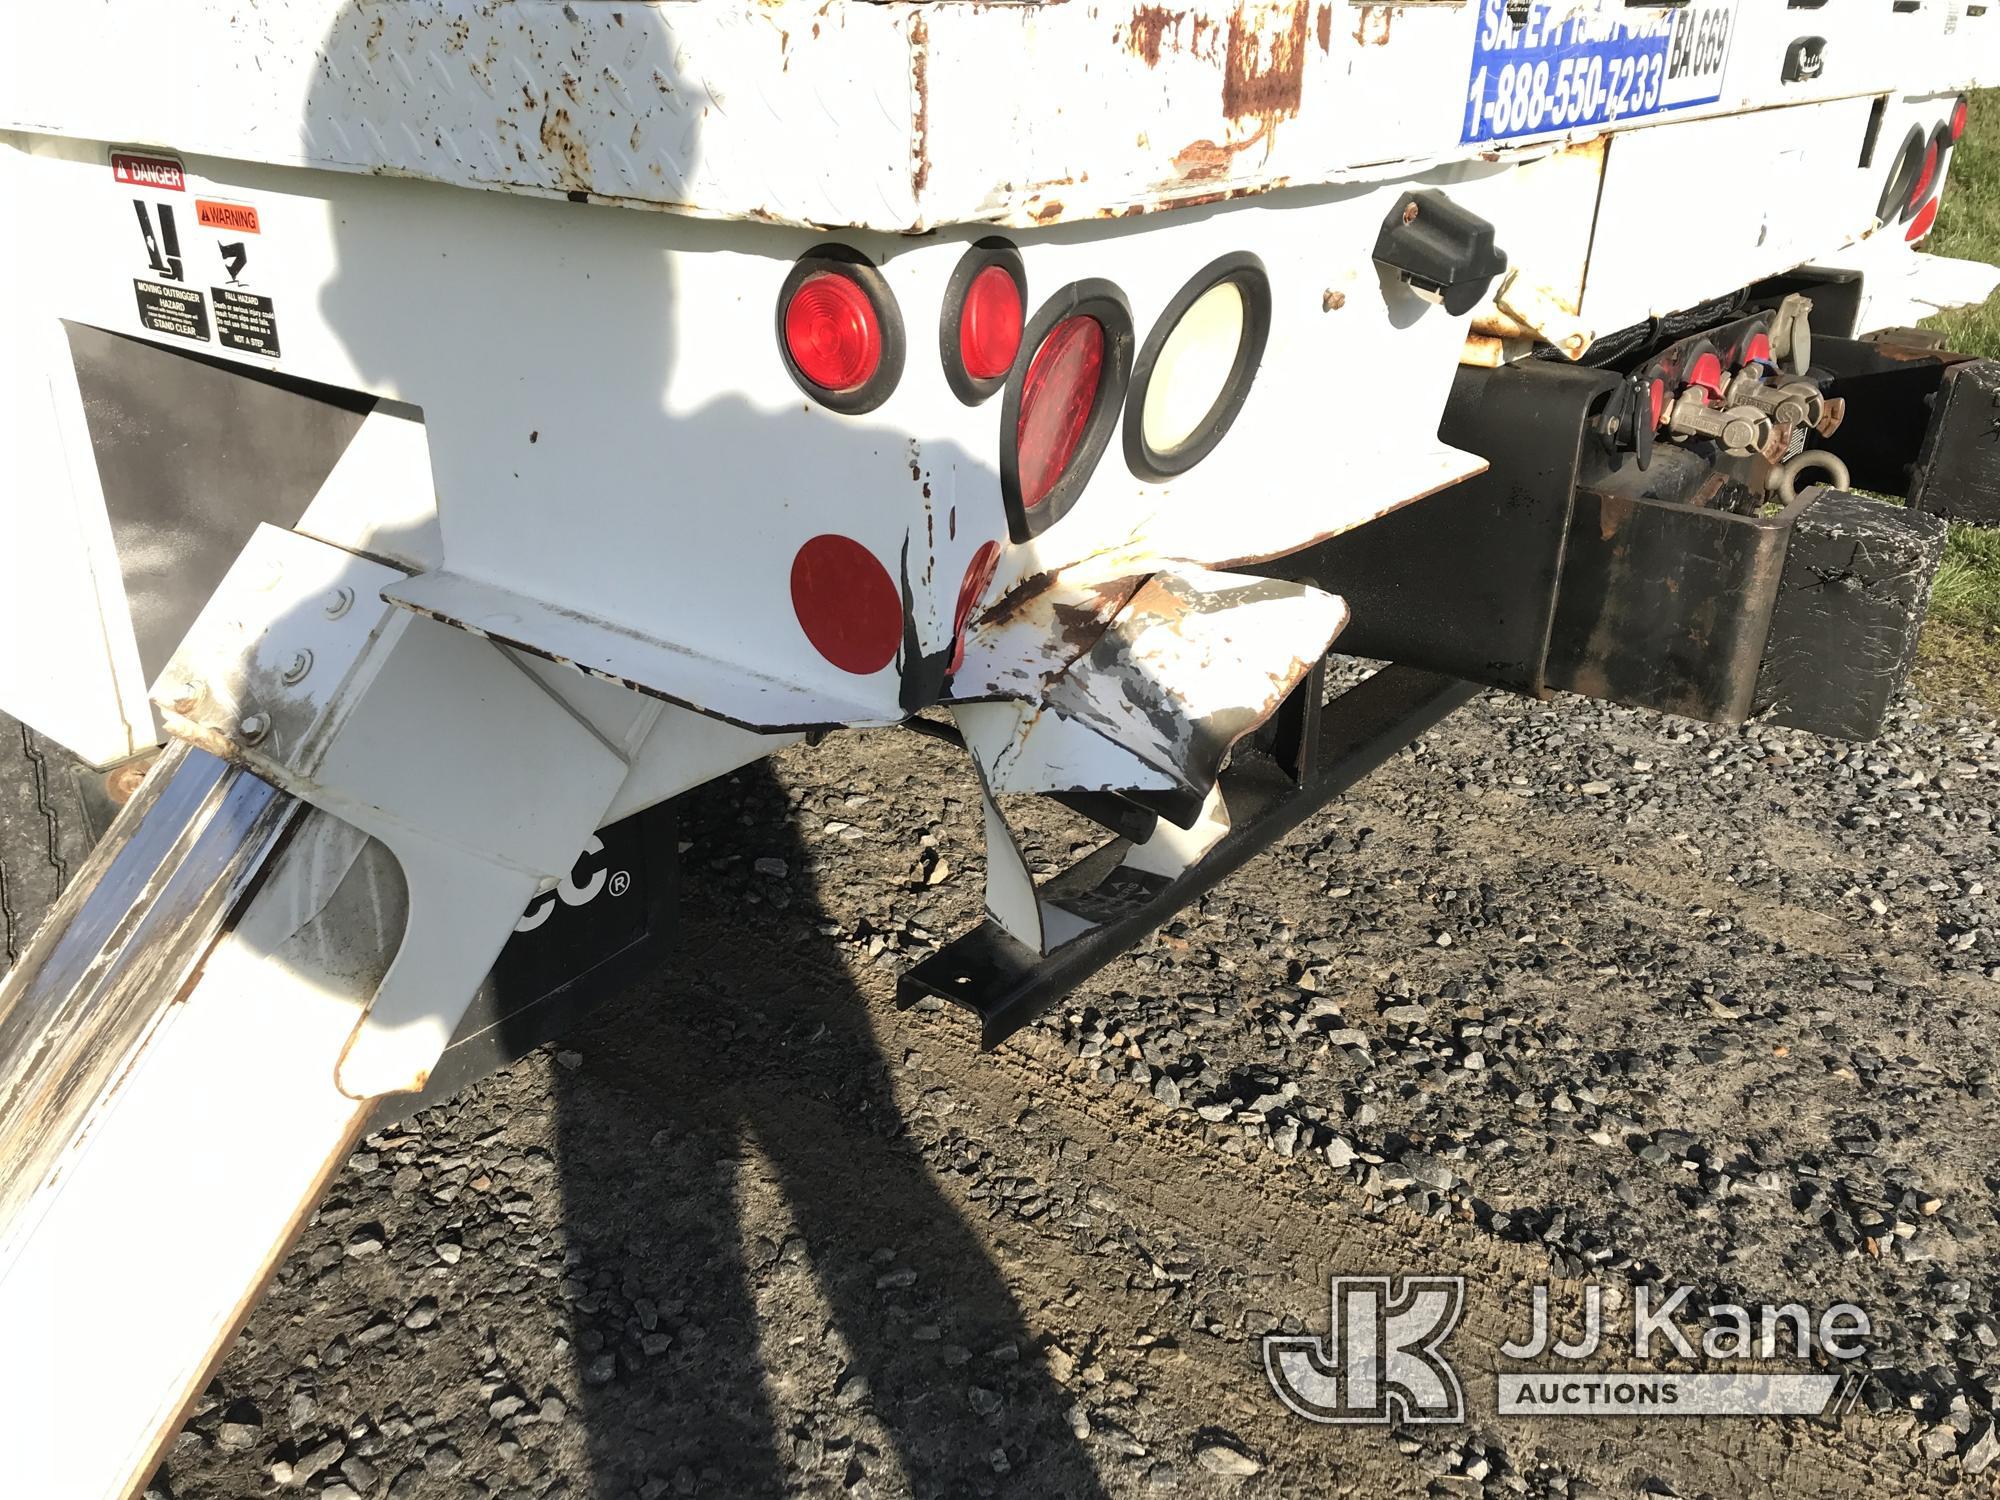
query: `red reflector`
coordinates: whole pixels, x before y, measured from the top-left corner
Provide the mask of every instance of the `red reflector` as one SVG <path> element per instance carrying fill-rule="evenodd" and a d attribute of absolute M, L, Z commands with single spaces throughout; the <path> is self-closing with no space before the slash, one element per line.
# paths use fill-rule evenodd
<path fill-rule="evenodd" d="M 1906 240 L 1913 242 L 1922 238 L 1933 228 L 1939 205 L 1935 199 L 1924 204 L 1906 233 Z"/>
<path fill-rule="evenodd" d="M 790 572 L 790 589 L 795 616 L 811 644 L 829 663 L 844 671 L 862 676 L 879 670 L 893 660 L 902 637 L 902 610 L 896 586 L 881 562 L 860 543 L 840 534 L 822 534 L 807 541 L 796 554 Z"/>
<path fill-rule="evenodd" d="M 1954 144 L 1963 136 L 1968 121 L 1969 101 L 1961 96 L 1955 103 L 1950 118 L 1949 129 L 1950 137 Z"/>
<path fill-rule="evenodd" d="M 959 341 L 965 373 L 974 380 L 990 380 L 1008 373 L 1020 346 L 1023 329 L 1023 304 L 1019 287 L 1005 268 L 992 264 L 979 272 L 967 289 L 960 316 Z"/>
<path fill-rule="evenodd" d="M 1052 329 L 1037 350 L 1023 380 L 1016 431 L 1016 457 L 1022 504 L 1031 509 L 1043 503 L 1060 479 L 1088 429 L 1102 374 L 1105 340 L 1103 327 L 1095 318 L 1079 314 L 1063 320 Z"/>
<path fill-rule="evenodd" d="M 993 579 L 1001 553 L 998 542 L 988 541 L 977 550 L 969 562 L 961 584 L 954 615 L 954 647 L 949 670 L 955 673 L 962 667 L 964 653 L 964 635 L 971 616 L 985 590 Z"/>
<path fill-rule="evenodd" d="M 866 292 L 855 281 L 833 272 L 810 275 L 798 286 L 785 310 L 785 337 L 787 349 L 800 373 L 812 384 L 833 392 L 856 389 L 877 372 L 882 356 L 882 335 L 876 312 Z"/>
<path fill-rule="evenodd" d="M 1924 200 L 1934 181 L 1938 165 L 1938 149 L 1935 140 L 1927 144 L 1920 171 L 1909 195 L 1909 203 L 1914 206 Z"/>

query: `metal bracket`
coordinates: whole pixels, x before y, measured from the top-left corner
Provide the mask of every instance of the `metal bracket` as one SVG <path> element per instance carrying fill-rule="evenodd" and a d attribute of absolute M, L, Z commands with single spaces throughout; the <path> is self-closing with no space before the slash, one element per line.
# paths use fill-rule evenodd
<path fill-rule="evenodd" d="M 403 943 L 339 1062 L 338 1086 L 353 1098 L 420 1089 L 523 908 L 542 885 L 563 875 L 618 793 L 628 761 L 572 709 L 494 643 L 396 609 L 381 598 L 400 571 L 297 534 L 266 526 L 258 529 L 154 687 L 170 731 L 243 766 L 382 841 L 402 865 L 411 904 Z"/>

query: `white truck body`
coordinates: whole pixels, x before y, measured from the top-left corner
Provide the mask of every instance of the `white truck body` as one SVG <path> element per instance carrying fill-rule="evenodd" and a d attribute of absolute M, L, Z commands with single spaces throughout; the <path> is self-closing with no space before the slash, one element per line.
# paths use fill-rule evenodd
<path fill-rule="evenodd" d="M 0 190 L 19 217 L 0 264 L 17 297 L 8 352 L 7 622 L 0 705 L 100 764 L 184 738 L 309 804 L 272 877 L 58 1162 L 11 1186 L 31 1207 L 0 1228 L 0 1402 L 29 1436 L 0 1454 L 8 1494 L 118 1495 L 144 1480 L 160 1439 L 375 1099 L 420 1087 L 527 902 L 554 886 L 592 832 L 812 732 L 948 710 L 985 792 L 990 920 L 1031 954 L 1055 953 L 1093 923 L 1037 890 L 1004 814 L 1010 794 L 1108 792 L 1185 800 L 1118 865 L 1134 881 L 1179 879 L 1229 832 L 1220 761 L 1299 687 L 1349 619 L 1337 577 L 1284 584 L 1240 571 L 1370 523 L 1481 473 L 1488 460 L 1438 436 L 1460 365 L 1588 358 L 1597 341 L 1802 267 L 1860 273 L 1860 331 L 1987 296 L 2000 271 L 1917 254 L 1949 156 L 1937 150 L 1915 200 L 1891 199 L 1908 145 L 1946 139 L 1962 92 L 2000 77 L 2000 10 L 1951 0 L 1797 9 L 1765 2 L 1255 0 L 1194 6 L 790 0 L 751 4 L 432 0 L 85 0 L 15 8 L 0 95 Z M 113 533 L 101 462 L 121 413 L 79 383 L 80 341 L 173 353 L 357 416 L 296 514 L 252 517 L 236 557 L 138 559 Z M 1228 264 L 1268 291 L 1268 337 L 1212 452 L 1164 478 L 1103 435 L 1053 525 L 1025 516 L 1013 421 L 1040 317 L 1093 295 L 1125 365 L 1145 371 L 1205 274 Z M 865 413 L 814 400 L 782 352 L 784 306 L 801 264 L 833 244 L 877 275 L 901 344 L 899 376 Z M 210 1089 L 216 1106 L 266 1118 L 255 1166 L 188 1160 L 179 1198 L 210 1204 L 218 1251 L 137 1256 L 127 1231 L 184 1151 L 175 1098 Z M 1000 389 L 969 399 L 949 378 L 950 299 L 971 256 L 1019 263 L 1031 333 Z M 1384 261 L 1383 240 L 1442 201 L 1486 224 L 1508 267 L 1462 307 Z M 171 653 L 146 647 L 131 622 L 135 573 L 201 566 L 214 593 Z M 404 888 L 394 922 L 314 930 L 371 848 L 392 853 Z M 799 580 L 830 545 L 891 613 L 828 623 Z M 286 948 L 306 931 L 380 957 L 359 989 Z M 62 1419 L 82 1370 L 116 1342 L 121 1355 L 78 1443 Z M 124 1285 L 49 1318 L 50 1286 L 66 1277 Z"/>

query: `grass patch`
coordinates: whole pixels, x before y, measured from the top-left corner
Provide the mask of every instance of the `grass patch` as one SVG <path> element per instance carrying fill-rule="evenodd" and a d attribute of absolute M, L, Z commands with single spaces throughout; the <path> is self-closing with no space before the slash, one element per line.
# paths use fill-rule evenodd
<path fill-rule="evenodd" d="M 1968 695 L 2000 711 L 2000 531 L 1954 525 L 1937 581 L 1930 616 L 1921 644 L 1922 686 Z M 1991 262 L 2000 260 L 2000 89 L 1973 94 L 1966 135 L 1954 149 L 1937 225 L 1925 246 L 1932 253 Z M 1983 305 L 1941 314 L 1928 324 L 1944 334 L 1947 346 L 1964 353 L 2000 359 L 2000 295 Z"/>

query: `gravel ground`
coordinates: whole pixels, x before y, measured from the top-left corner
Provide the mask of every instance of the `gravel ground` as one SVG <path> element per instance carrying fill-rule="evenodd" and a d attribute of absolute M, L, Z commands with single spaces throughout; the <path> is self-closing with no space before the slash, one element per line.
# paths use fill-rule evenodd
<path fill-rule="evenodd" d="M 1486 696 L 1453 718 L 994 1055 L 979 1056 L 969 1020 L 946 1009 L 893 1010 L 894 974 L 974 919 L 981 890 L 976 789 L 956 751 L 912 736 L 840 735 L 689 798 L 684 955 L 557 1046 L 364 1143 L 286 1262 L 155 1481 L 159 1495 L 634 1497 L 681 1495 L 1195 1495 L 1983 1492 L 2000 1475 L 1999 1134 L 1992 1103 L 2000 1029 L 2000 725 L 1908 703 L 1881 742 L 1854 748 L 1759 726 L 1729 732 L 1617 709 Z M 1473 1287 L 1467 1348 L 1521 1331 L 1527 1284 L 1554 1277 L 1683 1283 L 1743 1301 L 1857 1302 L 1877 1325 L 1863 1407 L 1843 1422 L 1496 1419 L 1489 1373 L 1470 1368 L 1467 1427 L 1321 1428 L 1287 1414 L 1263 1380 L 1257 1336 L 1275 1327 L 1324 1329 L 1328 1271 L 1464 1273 Z M 1089 824 L 1038 806 L 1029 858 L 1051 870 L 1098 841 Z"/>

